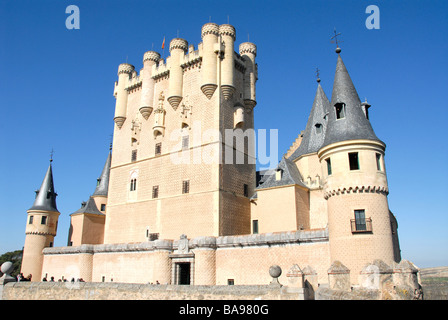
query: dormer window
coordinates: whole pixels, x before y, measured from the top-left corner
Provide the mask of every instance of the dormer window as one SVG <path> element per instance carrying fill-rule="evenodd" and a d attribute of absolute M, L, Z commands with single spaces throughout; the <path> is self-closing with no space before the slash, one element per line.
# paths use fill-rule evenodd
<path fill-rule="evenodd" d="M 336 115 L 336 119 L 341 119 L 345 118 L 345 104 L 343 103 L 336 103 L 335 106 Z"/>
<path fill-rule="evenodd" d="M 277 171 L 276 169 L 275 175 L 275 179 L 276 181 L 280 181 L 282 178 L 282 176 L 283 170 L 279 169 Z"/>
<path fill-rule="evenodd" d="M 318 123 L 315 124 L 316 132 L 318 134 L 322 133 L 322 124 Z"/>

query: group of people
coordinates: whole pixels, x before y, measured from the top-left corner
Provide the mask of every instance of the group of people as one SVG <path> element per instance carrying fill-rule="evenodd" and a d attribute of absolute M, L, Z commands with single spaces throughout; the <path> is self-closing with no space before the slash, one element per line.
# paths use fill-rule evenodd
<path fill-rule="evenodd" d="M 17 276 L 17 280 L 18 282 L 23 281 L 31 281 L 32 277 L 32 275 L 30 274 L 26 277 L 24 277 L 23 273 L 19 273 Z"/>
<path fill-rule="evenodd" d="M 62 278 L 57 280 L 59 281 L 57 282 L 67 282 L 69 281 L 62 276 Z M 84 278 L 78 278 L 76 281 L 77 282 L 86 282 L 82 279 Z M 49 281 L 50 282 L 55 282 L 55 280 L 53 276 L 52 276 Z M 47 282 L 48 280 L 47 281 L 47 276 L 45 276 L 42 280 L 43 282 Z M 75 281 L 75 278 L 72 278 L 70 282 L 74 283 Z"/>

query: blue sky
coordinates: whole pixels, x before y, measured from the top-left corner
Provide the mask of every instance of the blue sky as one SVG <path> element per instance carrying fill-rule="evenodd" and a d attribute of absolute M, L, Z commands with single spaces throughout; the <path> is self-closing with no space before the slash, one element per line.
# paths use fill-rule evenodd
<path fill-rule="evenodd" d="M 386 163 L 390 193 L 388 198 L 390 208 L 398 220 L 402 256 L 420 267 L 448 265 L 448 212 L 446 204 L 447 158 L 446 111 L 448 106 L 445 97 L 448 81 L 448 1 L 375 1 L 195 1 L 85 1 L 43 0 L 39 1 L 1 0 L 0 5 L 0 106 L 2 121 L 0 128 L 0 253 L 20 249 L 24 246 L 26 215 L 34 200 L 34 190 L 39 188 L 49 163 L 50 151 L 54 149 L 53 171 L 60 217 L 55 246 L 66 245 L 71 214 L 92 194 L 108 153 L 115 103 L 113 87 L 119 64 L 127 61 L 140 70 L 144 52 L 153 49 L 162 53 L 161 46 L 164 35 L 167 43 L 178 34 L 196 47 L 201 42 L 200 31 L 203 24 L 211 21 L 220 24 L 230 22 L 237 30 L 236 45 L 249 40 L 257 45 L 259 74 L 255 120 L 256 129 L 279 129 L 279 159 L 305 127 L 316 89 L 315 68 L 319 67 L 322 87 L 330 99 L 337 56 L 330 40 L 335 27 L 341 34 L 342 56 L 361 99 L 366 98 L 371 105 L 370 118 L 377 136 L 387 144 Z M 67 6 L 73 4 L 80 8 L 80 30 L 68 30 L 65 25 Z M 377 5 L 380 10 L 380 30 L 370 30 L 365 27 L 367 5 Z"/>

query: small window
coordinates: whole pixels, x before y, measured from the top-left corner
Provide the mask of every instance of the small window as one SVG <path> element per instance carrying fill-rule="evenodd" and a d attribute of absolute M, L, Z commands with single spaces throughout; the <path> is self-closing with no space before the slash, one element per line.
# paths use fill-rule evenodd
<path fill-rule="evenodd" d="M 340 119 L 345 118 L 345 104 L 343 103 L 336 103 L 335 106 L 336 115 L 336 119 Z"/>
<path fill-rule="evenodd" d="M 161 155 L 161 149 L 162 145 L 161 143 L 157 143 L 155 146 L 155 155 Z"/>
<path fill-rule="evenodd" d="M 249 195 L 248 185 L 246 184 L 244 184 L 243 187 L 243 193 L 245 197 L 248 197 Z"/>
<path fill-rule="evenodd" d="M 189 191 L 190 181 L 188 180 L 184 180 L 186 181 L 183 181 L 182 189 L 182 193 L 185 194 L 189 193 Z"/>
<path fill-rule="evenodd" d="M 137 180 L 138 179 L 132 179 L 130 185 L 130 191 L 134 191 L 136 190 Z"/>
<path fill-rule="evenodd" d="M 101 210 L 99 211 L 105 211 L 106 209 L 106 204 L 101 204 Z"/>
<path fill-rule="evenodd" d="M 280 181 L 282 178 L 282 176 L 283 170 L 279 169 L 277 171 L 276 169 L 275 175 L 275 179 L 276 181 Z"/>
<path fill-rule="evenodd" d="M 366 229 L 365 210 L 355 210 L 355 214 L 356 230 L 358 231 L 362 231 L 366 230 Z"/>
<path fill-rule="evenodd" d="M 152 194 L 152 198 L 158 198 L 159 192 L 159 186 L 153 186 Z"/>
<path fill-rule="evenodd" d="M 33 217 L 32 214 L 29 218 L 29 220 L 28 224 L 33 224 L 34 215 Z"/>
<path fill-rule="evenodd" d="M 131 162 L 135 162 L 137 159 L 137 150 L 132 150 L 131 158 Z"/>
<path fill-rule="evenodd" d="M 253 220 L 252 223 L 253 234 L 257 234 L 259 233 L 259 229 L 258 220 Z"/>
<path fill-rule="evenodd" d="M 381 160 L 381 154 L 377 153 L 376 154 L 376 159 L 377 169 L 378 171 L 382 171 Z"/>
<path fill-rule="evenodd" d="M 315 124 L 316 132 L 318 134 L 322 133 L 322 124 L 318 123 Z"/>
<path fill-rule="evenodd" d="M 42 225 L 46 225 L 47 223 L 47 216 L 42 216 L 41 219 L 41 223 Z"/>
<path fill-rule="evenodd" d="M 189 136 L 183 136 L 182 139 L 182 149 L 184 150 L 189 148 Z"/>
<path fill-rule="evenodd" d="M 228 279 L 227 283 L 229 284 L 227 285 L 234 285 L 234 279 Z"/>
<path fill-rule="evenodd" d="M 328 175 L 331 175 L 332 173 L 331 160 L 329 157 L 327 160 L 326 158 L 327 167 L 327 171 Z"/>
<path fill-rule="evenodd" d="M 350 170 L 359 170 L 359 163 L 358 154 L 357 152 L 355 153 L 349 153 L 349 162 Z"/>
<path fill-rule="evenodd" d="M 49 245 L 49 247 L 53 247 L 53 242 L 50 242 Z"/>

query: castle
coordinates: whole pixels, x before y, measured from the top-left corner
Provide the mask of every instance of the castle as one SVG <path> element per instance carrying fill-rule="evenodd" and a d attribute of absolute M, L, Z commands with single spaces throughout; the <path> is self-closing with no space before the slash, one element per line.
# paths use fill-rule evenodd
<path fill-rule="evenodd" d="M 120 63 L 113 93 L 116 99 L 113 144 L 94 192 L 72 215 L 67 247 L 53 247 L 59 213 L 56 203 L 51 162 L 33 205 L 28 211 L 22 269 L 24 275 L 32 274 L 34 282 L 46 277 L 82 278 L 87 281 L 216 285 L 267 284 L 271 279 L 267 271 L 271 265 L 278 265 L 285 271 L 296 265 L 304 274 L 313 275 L 316 284 L 327 283 L 329 271 L 350 273 L 350 282 L 356 285 L 365 265 L 380 260 L 390 267 L 401 262 L 396 220 L 388 206 L 388 187 L 385 163 L 385 143 L 376 136 L 369 120 L 369 104 L 360 100 L 341 56 L 341 48 L 336 48 L 337 62 L 331 99 L 327 98 L 318 80 L 316 93 L 306 127 L 282 158 L 277 167 L 258 179 L 250 142 L 238 147 L 236 132 L 249 132 L 254 129 L 254 114 L 256 110 L 257 46 L 249 42 L 241 43 L 235 53 L 236 30 L 232 25 L 209 23 L 202 26 L 202 41 L 196 48 L 183 39 L 175 38 L 169 44 L 170 55 L 163 60 L 158 52 L 148 51 L 143 56 L 143 67 L 138 73 L 132 64 Z M 243 135 L 244 143 L 251 139 Z"/>

